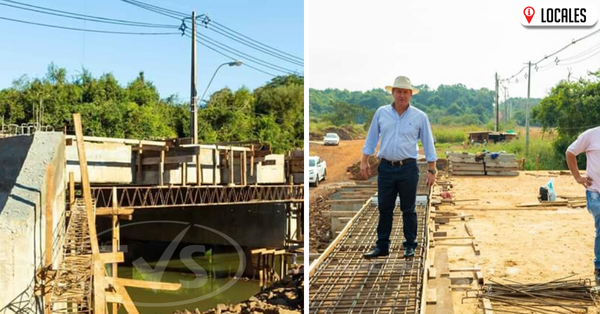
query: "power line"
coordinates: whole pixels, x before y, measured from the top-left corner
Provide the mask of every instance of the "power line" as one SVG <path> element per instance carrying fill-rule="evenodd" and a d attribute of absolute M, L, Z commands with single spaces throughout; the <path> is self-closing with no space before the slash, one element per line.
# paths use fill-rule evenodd
<path fill-rule="evenodd" d="M 220 42 L 200 33 L 198 33 L 199 38 L 201 38 L 216 46 L 220 47 L 220 48 L 240 57 L 244 58 L 244 57 L 262 65 L 262 66 L 287 74 L 295 73 L 296 71 L 291 70 L 274 64 L 263 60 L 243 52 Z"/>
<path fill-rule="evenodd" d="M 303 59 L 285 52 L 244 35 L 228 27 L 213 20 L 209 19 L 206 22 L 202 22 L 210 29 L 208 26 L 214 24 L 216 29 L 211 29 L 213 31 L 220 33 L 220 34 L 238 42 L 242 42 L 246 45 L 260 51 L 298 65 L 303 66 Z M 182 12 L 172 10 L 162 7 L 156 6 L 137 0 L 122 0 L 122 1 L 135 6 L 166 16 L 176 19 L 183 20 L 189 16 Z"/>
<path fill-rule="evenodd" d="M 232 61 L 236 61 L 237 59 L 212 47 L 211 46 L 197 40 L 198 43 L 203 46 L 223 56 L 232 60 Z M 277 75 L 264 71 L 247 63 L 245 60 L 242 66 L 246 66 L 262 73 L 269 75 L 273 77 L 276 77 Z M 191 38 L 191 34 L 190 36 L 186 31 L 185 35 L 186 37 Z"/>
<path fill-rule="evenodd" d="M 84 29 L 55 25 L 39 23 L 28 21 L 16 19 L 9 18 L 0 16 L 0 19 L 15 22 L 26 24 L 34 25 L 53 28 L 70 30 L 87 32 L 100 33 L 110 34 L 127 35 L 178 35 L 181 33 L 173 32 L 162 32 L 164 33 L 156 32 L 130 32 L 112 31 L 102 30 Z"/>
<path fill-rule="evenodd" d="M 594 34 L 600 33 L 600 29 L 593 32 L 578 39 L 574 40 L 572 40 L 572 42 L 555 52 L 551 54 L 546 56 L 540 60 L 534 63 L 537 64 L 546 59 L 559 53 L 567 48 L 572 45 L 573 45 L 578 42 L 586 39 L 591 36 L 596 35 Z"/>
<path fill-rule="evenodd" d="M 543 61 L 550 57 L 551 57 L 563 51 L 572 45 L 576 43 L 586 39 L 598 33 L 600 33 L 600 29 L 599 29 L 578 39 L 574 39 L 570 43 L 553 53 L 549 55 L 544 56 L 543 58 L 536 62 L 531 64 L 535 69 L 537 72 L 540 68 L 544 68 L 550 65 L 547 65 L 542 67 L 538 67 L 538 64 Z M 504 80 L 510 80 L 520 74 L 527 66 L 524 66 L 515 74 L 509 78 Z M 557 66 L 560 61 L 557 57 L 555 60 Z M 571 63 L 567 65 L 575 64 L 576 63 Z M 584 60 L 581 60 L 577 62 L 580 62 Z"/>
<path fill-rule="evenodd" d="M 285 52 L 265 44 L 257 40 L 251 38 L 227 27 L 226 26 L 215 21 L 211 21 L 215 24 L 231 32 L 243 37 L 256 43 L 263 46 L 279 52 L 303 62 L 303 59 Z"/>
<path fill-rule="evenodd" d="M 219 34 L 237 42 L 245 45 L 259 51 L 272 56 L 279 59 L 296 65 L 303 66 L 303 63 L 290 58 L 280 54 L 272 52 L 252 43 L 236 37 L 232 35 L 209 26 L 208 29 Z"/>
<path fill-rule="evenodd" d="M 184 18 L 189 17 L 189 15 L 183 13 L 156 6 L 151 5 L 140 1 L 132 0 L 121 0 L 124 2 L 156 13 L 169 17 L 180 20 Z"/>
<path fill-rule="evenodd" d="M 32 5 L 15 1 L 7 0 L 0 0 L 1 1 L 16 4 L 14 5 L 4 3 L 0 3 L 0 5 L 39 13 L 62 17 L 102 23 L 141 27 L 164 28 L 178 28 L 178 25 L 157 24 L 124 20 L 93 16 L 70 12 Z"/>

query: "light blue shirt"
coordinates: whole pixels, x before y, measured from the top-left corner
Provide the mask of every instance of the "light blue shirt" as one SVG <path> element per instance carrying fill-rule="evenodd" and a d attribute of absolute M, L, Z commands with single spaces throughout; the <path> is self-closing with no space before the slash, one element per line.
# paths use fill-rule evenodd
<path fill-rule="evenodd" d="M 378 108 L 373 117 L 363 149 L 364 155 L 372 155 L 375 151 L 379 139 L 381 139 L 381 144 L 377 157 L 393 161 L 403 160 L 409 158 L 418 158 L 418 140 L 421 139 L 427 162 L 432 162 L 437 160 L 430 123 L 426 114 L 422 111 L 410 105 L 400 116 L 391 105 L 386 105 Z"/>

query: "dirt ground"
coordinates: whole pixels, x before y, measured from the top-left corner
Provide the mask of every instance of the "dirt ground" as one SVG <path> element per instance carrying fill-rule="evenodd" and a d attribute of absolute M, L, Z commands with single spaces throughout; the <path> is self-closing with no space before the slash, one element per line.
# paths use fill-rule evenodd
<path fill-rule="evenodd" d="M 447 205 L 440 207 L 439 211 L 453 211 L 474 217 L 469 223 L 482 254 L 476 257 L 471 246 L 458 246 L 436 243 L 436 247 L 447 247 L 450 268 L 465 268 L 479 265 L 486 280 L 512 280 L 524 283 L 544 282 L 574 275 L 570 279 L 588 278 L 593 279 L 593 263 L 594 225 L 592 217 L 585 208 L 570 208 L 566 206 L 551 208 L 515 208 L 519 203 L 536 202 L 540 186 L 545 186 L 551 177 L 548 171 L 522 172 L 516 177 L 464 177 L 456 176 L 449 178 L 453 185 L 451 192 L 457 201 L 455 206 Z M 310 143 L 310 155 L 319 155 L 328 162 L 328 179 L 317 188 L 311 187 L 310 192 L 311 205 L 320 196 L 326 196 L 331 190 L 350 183 L 346 168 L 359 160 L 364 140 L 344 141 L 338 146 L 325 146 Z M 585 190 L 568 175 L 553 175 L 556 195 L 585 196 Z M 474 299 L 466 299 L 462 305 L 461 299 L 465 296 L 465 291 L 452 291 L 454 313 L 482 313 Z M 447 231 L 447 237 L 467 236 L 463 221 L 443 226 L 439 231 Z M 478 199 L 474 201 L 461 202 L 465 199 Z M 311 223 L 311 228 L 319 228 Z"/>
<path fill-rule="evenodd" d="M 544 282 L 574 275 L 571 279 L 586 278 L 593 278 L 593 265 L 594 225 L 592 217 L 585 208 L 556 207 L 543 209 L 535 208 L 514 209 L 519 203 L 536 202 L 539 188 L 547 183 L 551 177 L 535 177 L 527 174 L 547 175 L 549 172 L 520 172 L 519 177 L 452 177 L 453 187 L 452 192 L 456 200 L 477 198 L 479 201 L 465 202 L 457 202 L 455 206 L 442 206 L 443 210 L 455 211 L 473 215 L 474 219 L 469 222 L 476 240 L 480 242 L 481 256 L 476 256 L 470 246 L 448 246 L 448 255 L 451 268 L 480 266 L 486 279 L 503 280 L 507 279 L 525 283 Z M 554 176 L 557 195 L 585 196 L 585 190 L 568 175 Z M 477 310 L 473 299 L 460 303 L 465 292 L 455 291 L 453 295 L 454 313 L 473 313 Z M 467 236 L 463 222 L 441 228 L 440 231 L 448 231 L 448 236 Z"/>

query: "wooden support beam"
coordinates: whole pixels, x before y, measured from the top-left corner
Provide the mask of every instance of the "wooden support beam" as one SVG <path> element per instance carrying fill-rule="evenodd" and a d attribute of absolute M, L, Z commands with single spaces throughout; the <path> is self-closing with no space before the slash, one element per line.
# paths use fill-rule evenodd
<path fill-rule="evenodd" d="M 122 251 L 119 257 L 118 250 L 120 243 L 120 226 L 119 217 L 116 215 L 112 215 L 112 254 L 117 256 L 117 258 L 120 257 L 121 261 L 113 260 L 112 267 L 112 277 L 117 279 L 118 275 L 118 263 L 124 261 L 123 255 Z M 118 199 L 117 188 L 113 185 L 112 192 L 112 208 L 114 212 L 118 211 Z M 112 309 L 112 313 L 115 314 L 118 312 L 119 305 L 113 302 Z"/>
<path fill-rule="evenodd" d="M 122 304 L 124 303 L 124 300 L 122 295 L 118 293 L 112 292 L 106 292 L 106 300 L 108 303 L 115 303 L 113 306 L 113 311 L 114 311 L 117 306 L 118 308 L 118 304 L 115 304 L 117 303 Z M 117 313 L 116 312 L 112 312 L 115 313 Z"/>
<path fill-rule="evenodd" d="M 494 314 L 494 312 L 492 308 L 492 305 L 489 299 L 485 298 L 482 299 L 484 314 Z"/>
<path fill-rule="evenodd" d="M 251 149 L 250 166 L 250 176 L 253 176 L 254 174 L 254 156 L 255 154 L 254 149 L 254 145 L 251 145 Z"/>
<path fill-rule="evenodd" d="M 182 165 L 182 173 L 181 175 L 182 179 L 181 184 L 182 186 L 186 186 L 187 184 L 187 162 L 183 162 Z"/>
<path fill-rule="evenodd" d="M 95 142 L 116 143 L 133 145 L 137 145 L 141 144 L 151 146 L 166 146 L 167 144 L 166 142 L 160 141 L 138 140 L 136 139 L 129 139 L 113 138 L 105 137 L 83 136 L 80 140 L 77 136 L 69 135 L 65 135 L 65 139 L 73 139 L 76 141 L 80 141 Z"/>
<path fill-rule="evenodd" d="M 74 183 L 75 185 L 74 178 L 74 174 L 73 172 L 69 172 L 69 209 L 72 210 L 75 203 L 75 188 Z"/>
<path fill-rule="evenodd" d="M 131 221 L 132 219 L 132 215 L 118 215 L 118 219 L 120 220 L 124 220 Z"/>
<path fill-rule="evenodd" d="M 244 186 L 247 185 L 247 155 L 246 151 L 243 151 L 241 154 L 241 159 L 242 171 L 241 169 L 242 177 L 242 183 Z"/>
<path fill-rule="evenodd" d="M 122 215 L 130 215 L 134 213 L 134 209 L 132 208 L 107 208 L 103 207 L 105 208 L 97 208 L 96 211 L 96 216 L 103 216 Z"/>
<path fill-rule="evenodd" d="M 165 152 L 161 150 L 160 155 L 159 171 L 158 175 L 159 179 L 158 185 L 159 183 L 159 186 L 164 186 L 164 174 L 165 156 Z"/>
<path fill-rule="evenodd" d="M 45 194 L 46 195 L 45 202 L 45 236 L 44 257 L 44 261 L 43 265 L 48 268 L 52 268 L 52 261 L 53 253 L 52 246 L 53 238 L 52 240 L 53 228 L 53 214 L 54 192 L 54 165 L 50 164 L 46 167 L 45 181 L 45 187 L 46 185 Z M 50 303 L 49 282 L 45 277 L 42 287 L 42 293 L 44 296 L 44 313 L 48 314 L 51 312 Z"/>
<path fill-rule="evenodd" d="M 142 183 L 143 179 L 142 170 L 143 164 L 142 166 L 143 144 L 140 142 L 138 145 L 137 159 L 136 180 L 138 184 Z"/>
<path fill-rule="evenodd" d="M 232 147 L 230 147 L 229 154 L 229 158 L 228 162 L 230 179 L 229 182 L 230 184 L 235 185 L 234 170 L 234 151 Z"/>
<path fill-rule="evenodd" d="M 128 287 L 142 288 L 159 290 L 172 291 L 178 291 L 181 287 L 181 283 L 168 283 L 147 281 L 131 279 L 106 277 L 106 280 L 109 284 L 115 287 L 117 286 Z"/>
<path fill-rule="evenodd" d="M 100 257 L 105 264 L 120 263 L 124 262 L 124 253 L 122 252 L 113 252 L 115 251 L 108 253 L 99 253 Z"/>
<path fill-rule="evenodd" d="M 135 305 L 132 300 L 127 291 L 123 286 L 119 285 L 112 285 L 115 289 L 116 293 L 120 295 L 122 299 L 122 303 L 126 310 L 128 314 L 139 314 L 139 313 Z"/>
<path fill-rule="evenodd" d="M 213 176 L 212 181 L 212 186 L 217 185 L 217 181 L 216 177 L 217 171 L 217 149 L 213 149 L 212 152 L 212 172 Z"/>
<path fill-rule="evenodd" d="M 87 159 L 85 153 L 82 127 L 81 122 L 81 117 L 79 113 L 74 113 L 73 117 L 77 143 L 77 148 L 79 160 L 81 177 L 81 181 L 84 203 L 86 208 L 88 224 L 90 235 L 92 252 L 93 274 L 94 302 L 94 314 L 106 314 L 106 302 L 104 293 L 105 288 L 104 283 L 104 267 L 100 260 L 95 221 L 95 216 L 93 210 L 93 206 L 90 186 L 87 165 Z"/>
<path fill-rule="evenodd" d="M 201 150 L 199 147 L 198 152 L 198 153 L 196 156 L 196 172 L 197 184 L 198 186 L 202 185 L 203 180 L 202 175 L 202 171 L 201 154 Z"/>

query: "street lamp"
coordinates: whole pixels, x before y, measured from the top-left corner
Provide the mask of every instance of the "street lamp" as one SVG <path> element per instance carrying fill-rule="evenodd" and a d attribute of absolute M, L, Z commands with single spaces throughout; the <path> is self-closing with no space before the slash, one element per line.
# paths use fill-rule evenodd
<path fill-rule="evenodd" d="M 241 61 L 237 60 L 237 61 L 222 63 L 224 64 L 219 65 L 215 71 L 204 92 L 200 99 L 200 104 L 202 103 L 203 99 L 209 88 L 214 78 L 221 67 L 225 65 L 229 65 L 231 67 L 236 66 L 240 66 L 244 63 Z"/>

